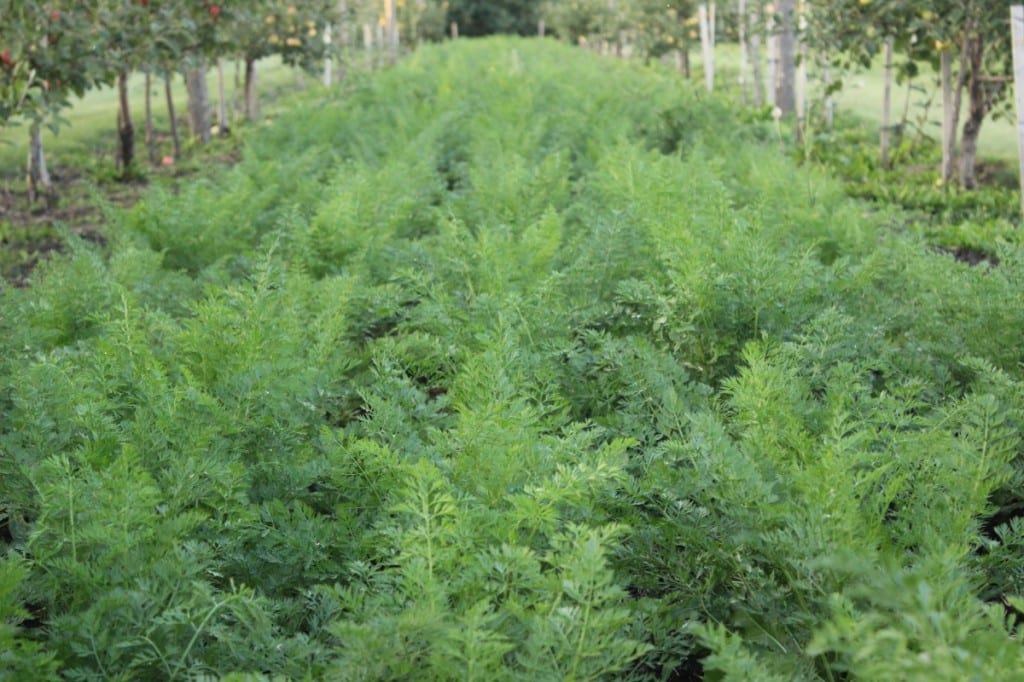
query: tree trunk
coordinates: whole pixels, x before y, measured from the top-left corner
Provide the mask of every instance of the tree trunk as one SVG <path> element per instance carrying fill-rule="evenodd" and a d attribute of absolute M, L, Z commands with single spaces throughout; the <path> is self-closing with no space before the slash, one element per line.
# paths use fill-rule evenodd
<path fill-rule="evenodd" d="M 976 168 L 977 144 L 982 124 L 988 109 L 982 77 L 982 70 L 985 46 L 983 38 L 978 34 L 969 38 L 968 55 L 969 64 L 963 64 L 961 69 L 969 69 L 967 80 L 968 104 L 968 111 L 962 132 L 962 144 L 960 164 L 960 184 L 967 189 L 973 189 L 977 187 Z"/>
<path fill-rule="evenodd" d="M 205 58 L 201 56 L 197 58 L 196 63 L 186 70 L 186 83 L 188 94 L 189 123 L 193 137 L 198 137 L 204 145 L 210 142 L 210 109 L 209 96 L 206 78 Z"/>
<path fill-rule="evenodd" d="M 246 58 L 245 63 L 244 92 L 244 115 L 246 119 L 250 121 L 255 120 L 258 116 L 258 95 L 256 86 L 257 82 L 257 78 L 255 60 L 250 58 Z"/>
<path fill-rule="evenodd" d="M 169 67 L 165 70 L 164 81 L 165 93 L 170 125 L 173 148 L 173 157 L 176 161 L 180 156 L 180 140 L 174 103 L 173 96 L 171 74 L 173 73 Z"/>
<path fill-rule="evenodd" d="M 30 129 L 30 142 L 27 163 L 27 175 L 26 180 L 29 203 L 35 203 L 38 198 L 45 197 L 48 205 L 52 204 L 54 197 L 52 182 L 47 169 L 41 135 L 41 130 L 38 123 L 34 123 Z"/>
<path fill-rule="evenodd" d="M 118 150 L 119 154 L 118 163 L 123 173 L 127 174 L 131 170 L 134 159 L 134 129 L 131 117 L 128 93 L 128 71 L 121 71 L 117 78 L 117 84 L 119 100 L 118 123 Z"/>
<path fill-rule="evenodd" d="M 967 81 L 970 42 L 965 32 L 961 42 L 960 66 L 953 94 L 952 109 L 950 113 L 952 133 L 947 141 L 948 147 L 948 158 L 949 166 L 946 172 L 946 182 L 952 181 L 953 175 L 953 168 L 956 162 L 957 144 L 957 127 L 959 123 L 963 94 Z"/>
<path fill-rule="evenodd" d="M 229 127 L 226 101 L 225 86 L 225 82 L 222 59 L 218 57 L 217 62 L 218 90 L 218 109 L 217 107 L 219 135 L 223 136 L 227 135 L 229 131 Z"/>
<path fill-rule="evenodd" d="M 778 41 L 777 67 L 779 71 L 777 82 L 775 101 L 776 106 L 785 114 L 793 113 L 796 109 L 795 85 L 796 77 L 795 13 L 795 0 L 781 0 L 778 5 L 782 23 L 779 28 Z"/>
<path fill-rule="evenodd" d="M 152 112 L 152 76 L 151 72 L 148 68 L 145 72 L 145 96 L 144 100 L 145 112 L 145 126 L 144 135 L 148 158 L 151 165 L 156 165 L 157 159 L 155 145 Z"/>

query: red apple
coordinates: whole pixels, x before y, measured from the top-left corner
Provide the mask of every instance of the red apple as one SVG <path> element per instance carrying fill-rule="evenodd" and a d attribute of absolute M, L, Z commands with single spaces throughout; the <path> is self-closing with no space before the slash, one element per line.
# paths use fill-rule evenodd
<path fill-rule="evenodd" d="M 4 67 L 9 68 L 14 67 L 14 62 L 11 58 L 9 49 L 4 49 L 0 54 L 0 63 L 2 63 Z"/>

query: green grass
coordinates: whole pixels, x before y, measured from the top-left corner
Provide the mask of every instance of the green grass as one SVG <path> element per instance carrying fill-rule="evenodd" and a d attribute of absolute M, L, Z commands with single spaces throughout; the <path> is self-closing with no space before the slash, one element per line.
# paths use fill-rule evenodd
<path fill-rule="evenodd" d="M 48 130 L 44 132 L 44 142 L 49 164 L 55 168 L 67 165 L 82 166 L 113 164 L 112 153 L 115 143 L 117 107 L 117 91 L 112 86 L 87 92 L 83 98 L 74 98 L 72 107 L 63 113 L 64 122 L 56 136 Z M 16 124 L 7 128 L 0 128 L 0 177 L 13 176 L 20 180 L 27 151 L 28 127 Z M 273 99 L 278 93 L 298 88 L 297 71 L 275 59 L 262 61 L 258 66 L 258 85 L 262 99 Z M 145 85 L 142 73 L 134 73 L 130 80 L 131 107 L 137 134 L 137 148 L 141 154 L 145 154 L 143 139 Z M 162 80 L 153 79 L 152 102 L 155 126 L 159 135 L 169 135 L 168 118 Z M 226 97 L 229 104 L 241 101 L 241 88 L 235 86 L 235 61 L 224 63 Z M 174 97 L 177 118 L 183 122 L 187 116 L 187 99 L 183 79 L 179 76 L 174 79 Z M 207 75 L 212 103 L 216 107 L 217 90 L 216 73 L 212 68 Z M 162 153 L 172 153 L 169 138 L 162 145 Z M 187 127 L 183 126 L 180 133 L 187 138 Z M 305 76 L 307 82 L 312 82 L 313 76 Z"/>
<path fill-rule="evenodd" d="M 881 59 L 877 59 L 870 69 L 854 71 L 843 75 L 844 87 L 835 97 L 837 118 L 851 114 L 866 121 L 880 124 L 884 89 L 884 72 Z M 925 123 L 923 129 L 930 136 L 938 140 L 941 133 L 941 96 L 938 92 L 938 78 L 929 65 L 921 65 L 920 74 L 912 83 L 894 84 L 892 92 L 892 116 L 894 121 L 899 121 L 910 93 L 909 121 L 913 121 L 924 114 Z M 990 118 L 983 125 L 979 143 L 979 158 L 1016 164 L 1018 157 L 1016 131 L 1011 120 L 994 120 Z M 736 83 L 740 60 L 739 47 L 733 44 L 720 44 L 715 51 L 717 86 L 738 92 Z M 703 67 L 699 46 L 691 52 L 695 78 L 704 78 L 698 70 Z M 809 86 L 809 98 L 820 98 L 821 85 L 816 85 L 811 75 Z"/>

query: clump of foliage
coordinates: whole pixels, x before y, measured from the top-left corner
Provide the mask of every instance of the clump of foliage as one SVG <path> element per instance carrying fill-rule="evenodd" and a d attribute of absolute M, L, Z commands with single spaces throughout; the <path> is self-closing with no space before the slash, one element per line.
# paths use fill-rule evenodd
<path fill-rule="evenodd" d="M 239 167 L 178 197 L 158 190 L 119 216 L 109 259 L 80 243 L 36 272 L 32 288 L 0 290 L 0 634 L 2 675 L 76 679 L 664 679 L 701 670 L 720 679 L 1012 679 L 1024 662 L 1013 628 L 1020 601 L 1022 368 L 1018 336 L 1024 320 L 1020 251 L 1005 243 L 998 267 L 969 268 L 846 197 L 840 185 L 757 144 L 765 133 L 656 73 L 547 43 L 500 39 L 422 49 L 399 66 L 331 95 L 318 92 L 251 141 Z"/>

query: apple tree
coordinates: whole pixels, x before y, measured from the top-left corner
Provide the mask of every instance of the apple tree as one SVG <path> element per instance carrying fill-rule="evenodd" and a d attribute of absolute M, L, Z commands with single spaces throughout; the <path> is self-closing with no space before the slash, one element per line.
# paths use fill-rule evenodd
<path fill-rule="evenodd" d="M 0 0 L 0 101 L 0 126 L 22 121 L 28 124 L 30 140 L 27 168 L 27 187 L 30 201 L 40 196 L 53 197 L 53 188 L 46 166 L 40 130 L 45 126 L 56 130 L 61 123 L 60 112 L 69 105 L 70 94 L 81 95 L 89 88 L 108 82 L 109 73 L 102 50 L 98 48 L 92 33 L 100 7 L 100 0 L 53 0 L 46 2 L 31 0 Z"/>
<path fill-rule="evenodd" d="M 832 61 L 868 66 L 881 50 L 887 39 L 891 38 L 896 51 L 906 57 L 901 67 L 905 75 L 914 75 L 920 62 L 930 64 L 938 73 L 944 60 L 958 63 L 958 75 L 953 95 L 956 103 L 966 94 L 967 106 L 966 117 L 960 134 L 961 142 L 959 173 L 961 186 L 972 188 L 977 185 L 976 172 L 977 142 L 983 122 L 991 115 L 1002 113 L 1008 104 L 1011 90 L 1012 57 L 1007 3 L 1002 0 L 816 0 L 811 6 L 808 42 L 828 53 Z"/>

